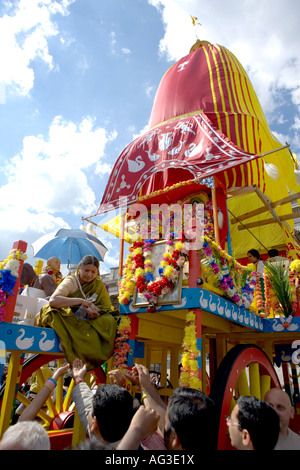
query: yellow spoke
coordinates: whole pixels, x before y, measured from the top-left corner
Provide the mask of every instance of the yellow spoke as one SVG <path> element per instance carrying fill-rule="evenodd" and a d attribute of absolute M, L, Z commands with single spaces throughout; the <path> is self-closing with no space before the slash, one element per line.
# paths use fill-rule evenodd
<path fill-rule="evenodd" d="M 246 396 L 250 396 L 250 393 L 246 371 L 244 368 L 241 372 L 237 382 L 237 391 L 239 396 L 243 395 Z"/>
<path fill-rule="evenodd" d="M 64 399 L 63 405 L 63 409 L 64 411 L 69 410 L 71 403 L 72 398 L 71 397 L 71 393 L 73 389 L 75 384 L 74 385 L 74 380 L 72 379 L 69 385 L 66 395 Z"/>
<path fill-rule="evenodd" d="M 254 396 L 259 399 L 261 398 L 260 380 L 259 365 L 258 363 L 251 363 L 249 366 L 249 373 L 250 391 L 250 395 Z"/>
<path fill-rule="evenodd" d="M 271 377 L 268 375 L 261 375 L 260 380 L 260 381 L 261 399 L 265 400 L 264 399 L 266 392 L 270 389 L 271 385 Z"/>
<path fill-rule="evenodd" d="M 41 409 L 37 414 L 38 417 L 42 419 L 45 423 L 49 425 L 51 423 L 52 419 L 46 412 Z M 26 406 L 26 407 L 30 405 L 31 401 L 27 398 L 20 392 L 17 393 L 17 398 L 20 402 Z"/>

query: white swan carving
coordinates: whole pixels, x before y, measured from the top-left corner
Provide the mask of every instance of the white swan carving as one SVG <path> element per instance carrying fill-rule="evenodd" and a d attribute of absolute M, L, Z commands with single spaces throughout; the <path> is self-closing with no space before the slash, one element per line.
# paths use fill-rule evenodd
<path fill-rule="evenodd" d="M 238 314 L 237 316 L 237 312 L 233 304 L 232 306 L 232 310 L 231 308 L 232 314 L 232 318 L 233 320 L 237 320 Z"/>
<path fill-rule="evenodd" d="M 24 338 L 25 334 L 25 330 L 22 328 L 18 331 L 21 332 L 21 333 L 17 339 L 16 342 L 16 346 L 20 349 L 24 349 L 22 350 L 29 349 L 33 344 L 34 340 L 34 336 L 33 336 L 30 338 Z"/>
<path fill-rule="evenodd" d="M 203 298 L 204 293 L 202 289 L 200 296 L 200 304 L 202 308 L 207 308 L 208 304 L 208 300 L 207 299 L 203 299 Z"/>
<path fill-rule="evenodd" d="M 221 301 L 219 297 L 218 299 L 217 306 L 217 310 L 220 315 L 223 315 L 224 313 L 224 308 L 221 304 Z"/>
<path fill-rule="evenodd" d="M 184 307 L 186 305 L 187 299 L 185 296 L 184 298 L 182 298 L 181 302 L 177 304 L 172 305 L 173 308 L 175 309 Z"/>
<path fill-rule="evenodd" d="M 135 160 L 128 160 L 128 171 L 131 172 L 138 172 L 142 170 L 145 165 L 145 162 L 143 161 L 141 156 L 137 156 Z"/>
<path fill-rule="evenodd" d="M 228 318 L 230 318 L 231 314 L 231 311 L 228 307 L 227 309 L 227 304 L 225 307 L 225 316 Z"/>
<path fill-rule="evenodd" d="M 212 296 L 210 293 L 210 297 L 209 295 L 210 298 L 209 305 L 210 310 L 213 312 L 216 310 L 217 306 L 215 302 L 212 302 Z"/>
<path fill-rule="evenodd" d="M 286 330 L 290 331 L 294 331 L 298 329 L 298 325 L 292 323 L 292 317 L 287 317 L 289 318 L 278 317 L 280 318 L 276 318 L 273 322 L 273 330 L 276 331 L 282 331 Z M 284 322 L 285 326 L 283 324 Z M 286 325 L 288 324 L 289 326 Z"/>
<path fill-rule="evenodd" d="M 286 351 L 281 351 L 281 361 L 284 362 L 289 362 L 291 360 L 291 356 L 290 355 L 286 355 L 285 352 Z"/>
<path fill-rule="evenodd" d="M 55 343 L 55 339 L 51 340 L 46 340 L 47 335 L 45 331 L 44 331 L 40 334 L 44 337 L 39 341 L 39 348 L 43 351 L 49 351 L 53 348 Z"/>

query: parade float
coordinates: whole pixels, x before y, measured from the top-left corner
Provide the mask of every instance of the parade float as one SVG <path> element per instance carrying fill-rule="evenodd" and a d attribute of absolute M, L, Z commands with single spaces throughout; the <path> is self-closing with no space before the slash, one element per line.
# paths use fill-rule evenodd
<path fill-rule="evenodd" d="M 300 250 L 293 228 L 294 214 L 292 206 L 300 196 L 297 159 L 287 143 L 282 144 L 273 136 L 248 76 L 236 57 L 224 47 L 198 40 L 187 55 L 174 64 L 165 74 L 157 91 L 149 123 L 149 130 L 129 144 L 117 158 L 97 213 L 83 218 L 96 225 L 101 214 L 119 211 L 118 215 L 101 227 L 120 238 L 119 296 L 120 316 L 114 356 L 108 361 L 107 368 L 131 368 L 136 361 L 150 368 L 159 364 L 159 393 L 167 400 L 174 388 L 184 385 L 203 390 L 214 398 L 218 407 L 220 419 L 218 449 L 227 449 L 226 419 L 239 395 L 252 394 L 262 399 L 270 386 L 285 387 L 297 409 L 299 402 L 297 342 L 300 338 L 299 296 Z M 29 373 L 62 354 L 54 330 L 45 332 L 54 345 L 47 351 L 43 350 L 41 341 L 42 328 L 23 326 L 22 339 L 29 338 L 32 342 L 26 349 L 19 344 L 20 327 L 12 323 L 13 313 L 13 292 L 4 292 L 4 302 L 0 336 L 11 356 L 6 386 L 2 386 L 1 434 L 10 423 L 10 412 L 15 398 L 20 397 L 18 387 Z M 49 431 L 61 436 L 72 435 L 73 442 L 78 442 L 79 437 L 75 414 L 74 430 L 65 432 L 62 424 L 64 413 L 73 413 L 68 402 L 58 398 L 47 422 Z M 247 251 L 252 248 L 258 249 L 264 260 L 270 248 L 278 249 L 280 257 L 266 262 L 263 276 L 247 260 Z M 24 363 L 24 353 L 36 353 L 30 360 L 31 367 Z M 97 371 L 94 377 L 104 381 L 103 372 Z M 280 366 L 280 378 L 275 367 Z"/>

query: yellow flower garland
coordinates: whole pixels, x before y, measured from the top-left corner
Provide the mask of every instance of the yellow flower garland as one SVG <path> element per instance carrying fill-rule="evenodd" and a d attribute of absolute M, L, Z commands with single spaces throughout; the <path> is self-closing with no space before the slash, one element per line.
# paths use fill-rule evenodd
<path fill-rule="evenodd" d="M 180 374 L 180 382 L 181 386 L 189 387 L 200 390 L 201 388 L 201 382 L 198 376 L 198 365 L 197 358 L 201 355 L 197 348 L 196 323 L 195 324 L 196 316 L 193 312 L 188 312 L 186 316 L 186 323 L 184 335 L 183 346 L 182 366 Z"/>

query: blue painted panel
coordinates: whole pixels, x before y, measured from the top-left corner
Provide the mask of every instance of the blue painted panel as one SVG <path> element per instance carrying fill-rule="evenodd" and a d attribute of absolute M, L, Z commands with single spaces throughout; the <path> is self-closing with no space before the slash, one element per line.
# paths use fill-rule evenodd
<path fill-rule="evenodd" d="M 0 325 L 0 338 L 3 342 L 6 350 L 20 350 L 29 353 L 35 352 L 38 353 L 62 353 L 61 346 L 57 335 L 53 329 L 43 328 L 4 322 L 3 322 Z"/>
<path fill-rule="evenodd" d="M 270 319 L 264 319 L 252 312 L 244 308 L 241 308 L 229 301 L 213 293 L 201 288 L 182 288 L 182 298 L 180 304 L 166 305 L 158 306 L 156 313 L 151 313 L 151 315 L 159 315 L 160 311 L 187 309 L 200 308 L 213 314 L 238 324 L 263 332 L 275 332 L 300 331 L 300 317 L 292 317 L 289 319 L 280 318 Z M 146 307 L 138 309 L 132 306 L 132 301 L 127 305 L 121 305 L 120 310 L 121 314 L 126 314 L 142 312 L 146 312 Z"/>

